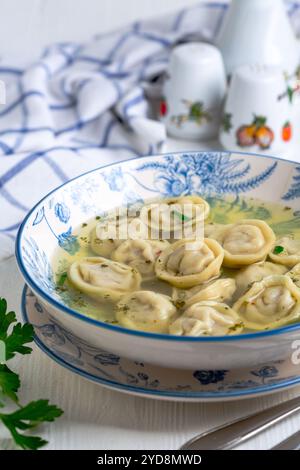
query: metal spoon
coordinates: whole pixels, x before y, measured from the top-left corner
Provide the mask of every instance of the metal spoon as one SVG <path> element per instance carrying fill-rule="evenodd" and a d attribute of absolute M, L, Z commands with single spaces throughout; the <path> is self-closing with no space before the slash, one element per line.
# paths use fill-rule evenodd
<path fill-rule="evenodd" d="M 271 450 L 299 450 L 300 448 L 300 431 L 298 431 L 291 436 L 289 437 L 285 440 L 281 442 L 272 448 Z"/>
<path fill-rule="evenodd" d="M 300 398 L 297 397 L 284 403 L 277 405 L 258 413 L 250 415 L 244 418 L 236 420 L 224 426 L 212 430 L 197 436 L 184 444 L 179 450 L 213 450 L 230 449 L 237 446 L 267 429 L 273 425 L 294 414 L 300 410 Z"/>

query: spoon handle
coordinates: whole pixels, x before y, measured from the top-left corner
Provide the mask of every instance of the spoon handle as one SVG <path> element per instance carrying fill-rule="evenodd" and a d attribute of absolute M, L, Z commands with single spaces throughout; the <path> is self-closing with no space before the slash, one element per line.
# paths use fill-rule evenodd
<path fill-rule="evenodd" d="M 300 431 L 298 431 L 291 436 L 289 437 L 285 440 L 278 444 L 270 450 L 299 450 L 300 448 Z"/>
<path fill-rule="evenodd" d="M 295 398 L 293 399 L 252 415 L 234 421 L 226 425 L 200 435 L 190 440 L 181 447 L 181 450 L 213 450 L 230 449 L 238 445 L 251 438 L 275 424 L 297 412 L 300 411 L 300 398 Z"/>

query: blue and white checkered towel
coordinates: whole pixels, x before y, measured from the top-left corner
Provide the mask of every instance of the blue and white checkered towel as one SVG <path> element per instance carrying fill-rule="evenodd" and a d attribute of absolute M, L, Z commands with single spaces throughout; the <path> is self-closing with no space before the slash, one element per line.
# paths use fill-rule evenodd
<path fill-rule="evenodd" d="M 5 80 L 7 92 L 7 104 L 0 107 L 0 259 L 12 254 L 17 229 L 25 214 L 40 198 L 56 186 L 81 173 L 111 162 L 158 151 L 165 139 L 165 130 L 163 125 L 150 117 L 152 112 L 149 102 L 149 97 L 155 98 L 160 92 L 160 78 L 165 70 L 171 48 L 178 42 L 192 40 L 212 40 L 219 29 L 227 4 L 210 1 L 176 13 L 149 21 L 137 22 L 119 31 L 94 37 L 89 44 L 60 43 L 47 48 L 38 62 L 23 70 L 0 66 L 0 79 Z M 288 6 L 294 23 L 300 25 L 299 5 L 289 1 Z"/>

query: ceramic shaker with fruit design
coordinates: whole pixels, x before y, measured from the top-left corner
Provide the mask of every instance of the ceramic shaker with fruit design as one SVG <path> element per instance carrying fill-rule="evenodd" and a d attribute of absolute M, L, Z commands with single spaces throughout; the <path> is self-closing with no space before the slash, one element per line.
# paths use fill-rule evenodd
<path fill-rule="evenodd" d="M 214 46 L 204 43 L 187 43 L 174 48 L 171 54 L 170 61 L 159 110 L 160 118 L 165 124 L 169 135 L 179 138 L 198 140 L 216 137 L 218 133 L 227 86 L 225 70 L 221 54 Z"/>
<path fill-rule="evenodd" d="M 225 148 L 231 150 L 247 150 L 258 153 L 264 151 L 275 154 L 284 153 L 288 150 L 293 134 L 293 118 L 294 110 L 286 92 L 287 87 L 284 75 L 280 67 L 247 65 L 239 67 L 234 73 L 231 80 L 220 130 L 220 141 Z"/>

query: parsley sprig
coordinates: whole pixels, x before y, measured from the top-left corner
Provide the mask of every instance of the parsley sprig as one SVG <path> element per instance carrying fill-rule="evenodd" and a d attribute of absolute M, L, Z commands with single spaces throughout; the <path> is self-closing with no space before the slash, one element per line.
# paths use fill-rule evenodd
<path fill-rule="evenodd" d="M 9 431 L 15 443 L 23 449 L 37 450 L 48 442 L 39 437 L 26 434 L 26 431 L 30 430 L 43 422 L 50 422 L 61 416 L 63 412 L 56 405 L 50 405 L 48 400 L 41 400 L 33 401 L 24 406 L 19 403 L 18 393 L 20 386 L 20 380 L 19 375 L 14 372 L 5 364 L 0 364 L 0 421 Z M 29 324 L 25 324 L 17 323 L 16 314 L 11 311 L 7 311 L 7 303 L 5 299 L 0 298 L 0 340 L 5 344 L 6 361 L 12 359 L 17 353 L 23 355 L 30 354 L 33 350 L 27 345 L 33 341 L 33 327 Z M 7 398 L 15 404 L 16 408 L 14 411 L 7 413 L 2 409 L 6 408 L 2 398 Z"/>
<path fill-rule="evenodd" d="M 273 252 L 274 254 L 278 255 L 284 252 L 284 247 L 279 245 L 277 246 L 275 246 Z"/>

